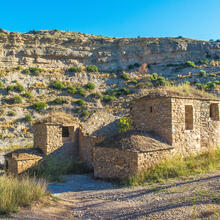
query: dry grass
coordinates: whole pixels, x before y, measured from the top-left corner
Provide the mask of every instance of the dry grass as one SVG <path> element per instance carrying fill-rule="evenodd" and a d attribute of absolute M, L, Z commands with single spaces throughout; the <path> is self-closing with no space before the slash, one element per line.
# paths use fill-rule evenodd
<path fill-rule="evenodd" d="M 27 145 L 23 146 L 19 145 L 11 145 L 13 146 L 4 147 L 0 147 L 0 152 L 5 152 L 21 149 L 26 149 L 33 148 L 33 145 Z"/>
<path fill-rule="evenodd" d="M 147 96 L 177 96 L 184 97 L 201 98 L 214 99 L 218 99 L 216 95 L 212 93 L 209 93 L 203 90 L 199 90 L 194 87 L 187 84 L 181 84 L 179 85 L 168 85 L 163 87 L 150 89 L 151 90 L 147 90 Z"/>
<path fill-rule="evenodd" d="M 189 177 L 193 175 L 205 173 L 215 170 L 220 167 L 220 148 L 215 149 L 211 149 L 205 152 L 201 153 L 197 155 L 192 155 L 186 158 L 182 158 L 181 156 L 177 156 L 165 159 L 156 165 L 144 171 L 137 176 L 133 176 L 127 179 L 122 181 L 120 184 L 133 186 L 134 185 L 138 185 L 146 183 L 152 183 L 163 182 L 169 179 L 183 177 Z"/>
<path fill-rule="evenodd" d="M 46 191 L 46 182 L 42 180 L 37 180 L 34 178 L 31 179 L 27 177 L 19 177 L 21 178 L 16 177 L 4 175 L 0 177 L 0 214 L 7 214 L 18 211 L 20 207 L 24 207 L 31 206 L 32 202 L 40 201 L 44 198 L 45 198 L 49 195 Z"/>

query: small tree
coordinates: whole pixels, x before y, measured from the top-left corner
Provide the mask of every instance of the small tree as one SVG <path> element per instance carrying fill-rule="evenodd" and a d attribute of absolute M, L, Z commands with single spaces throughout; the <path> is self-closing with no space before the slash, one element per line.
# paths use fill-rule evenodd
<path fill-rule="evenodd" d="M 98 67 L 94 65 L 91 65 L 87 67 L 87 71 L 90 72 L 98 72 Z"/>
<path fill-rule="evenodd" d="M 128 118 L 124 116 L 122 117 L 121 118 L 117 125 L 118 127 L 118 129 L 119 133 L 124 132 L 125 132 L 131 129 L 131 120 Z"/>

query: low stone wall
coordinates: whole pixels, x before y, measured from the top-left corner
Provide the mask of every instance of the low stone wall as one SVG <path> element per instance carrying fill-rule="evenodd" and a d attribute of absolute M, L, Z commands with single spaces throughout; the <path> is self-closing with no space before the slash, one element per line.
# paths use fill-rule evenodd
<path fill-rule="evenodd" d="M 95 146 L 93 150 L 93 155 L 94 175 L 95 177 L 107 179 L 112 179 L 116 178 L 120 179 L 133 175 L 137 172 L 138 166 L 137 167 L 138 161 L 137 163 L 138 156 L 136 152 L 125 151 L 119 150 L 115 148 L 109 148 L 99 147 Z"/>

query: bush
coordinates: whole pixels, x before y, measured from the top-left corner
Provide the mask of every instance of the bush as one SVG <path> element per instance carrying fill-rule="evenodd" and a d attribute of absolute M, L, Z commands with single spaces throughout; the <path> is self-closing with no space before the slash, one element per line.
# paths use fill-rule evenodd
<path fill-rule="evenodd" d="M 25 121 L 27 122 L 31 122 L 33 119 L 31 115 L 29 114 L 25 116 Z"/>
<path fill-rule="evenodd" d="M 195 63 L 192 61 L 186 61 L 185 65 L 187 66 L 185 67 L 190 67 L 194 68 L 197 67 Z"/>
<path fill-rule="evenodd" d="M 65 85 L 61 82 L 57 80 L 53 83 L 52 87 L 55 89 L 59 90 L 63 90 L 65 87 Z"/>
<path fill-rule="evenodd" d="M 14 85 L 8 85 L 6 89 L 8 90 L 6 91 L 13 91 L 14 89 Z"/>
<path fill-rule="evenodd" d="M 209 60 L 199 60 L 200 61 L 197 63 L 202 64 L 208 65 L 209 64 Z"/>
<path fill-rule="evenodd" d="M 95 99 L 98 99 L 102 98 L 102 94 L 98 92 L 92 94 Z"/>
<path fill-rule="evenodd" d="M 76 87 L 72 86 L 68 86 L 67 88 L 67 92 L 73 95 L 76 94 L 77 91 Z"/>
<path fill-rule="evenodd" d="M 23 85 L 19 84 L 17 84 L 14 86 L 14 90 L 18 92 L 23 92 L 24 90 L 24 89 Z"/>
<path fill-rule="evenodd" d="M 125 80 L 129 80 L 130 78 L 129 74 L 125 73 L 122 73 L 121 76 L 121 78 Z"/>
<path fill-rule="evenodd" d="M 121 91 L 122 92 L 126 95 L 132 94 L 131 93 L 130 89 L 124 88 L 122 88 Z"/>
<path fill-rule="evenodd" d="M 81 87 L 82 88 L 78 88 L 77 93 L 82 96 L 85 97 L 86 96 L 86 92 L 85 89 Z"/>
<path fill-rule="evenodd" d="M 45 109 L 47 106 L 48 105 L 44 102 L 38 102 L 34 104 L 33 107 L 35 110 L 39 111 Z"/>
<path fill-rule="evenodd" d="M 26 74 L 32 74 L 38 76 L 42 71 L 43 70 L 38 67 L 31 67 L 29 68 L 24 70 L 23 72 Z"/>
<path fill-rule="evenodd" d="M 13 111 L 9 111 L 8 114 L 8 116 L 15 116 L 17 114 Z"/>
<path fill-rule="evenodd" d="M 74 102 L 76 103 L 76 104 L 80 106 L 84 106 L 86 103 L 84 100 L 80 99 Z"/>
<path fill-rule="evenodd" d="M 37 178 L 19 177 L 9 176 L 3 175 L 0 179 L 0 213 L 3 214 L 9 214 L 13 212 L 17 212 L 18 211 L 20 207 L 25 207 L 29 206 L 34 202 L 39 201 L 48 194 L 46 192 L 46 185 L 45 181 L 39 180 L 35 179 Z"/>
<path fill-rule="evenodd" d="M 87 71 L 90 72 L 98 72 L 98 67 L 94 65 L 91 65 L 87 67 Z"/>
<path fill-rule="evenodd" d="M 68 103 L 67 100 L 61 97 L 57 97 L 54 101 L 55 104 L 63 104 Z"/>
<path fill-rule="evenodd" d="M 200 77 L 206 77 L 207 73 L 206 75 L 206 71 L 202 70 L 200 70 L 199 73 Z"/>
<path fill-rule="evenodd" d="M 215 73 L 211 73 L 210 72 L 209 77 L 216 78 L 216 74 Z"/>
<path fill-rule="evenodd" d="M 82 68 L 81 67 L 73 66 L 69 68 L 68 71 L 69 72 L 75 73 L 76 72 L 81 72 L 82 70 Z"/>
<path fill-rule="evenodd" d="M 31 92 L 27 91 L 24 93 L 24 97 L 29 98 L 32 96 Z"/>
<path fill-rule="evenodd" d="M 117 98 L 115 96 L 111 95 L 104 95 L 102 101 L 108 103 L 106 102 L 111 102 L 115 100 Z"/>
<path fill-rule="evenodd" d="M 0 89 L 4 88 L 3 87 L 3 84 L 1 80 L 0 82 Z"/>
<path fill-rule="evenodd" d="M 93 82 L 89 82 L 88 84 L 87 82 L 86 88 L 90 90 L 94 90 L 96 87 L 96 86 Z"/>
<path fill-rule="evenodd" d="M 12 102 L 15 104 L 19 104 L 22 103 L 22 98 L 20 96 L 16 96 L 12 98 Z"/>
<path fill-rule="evenodd" d="M 82 117 L 87 118 L 90 116 L 90 112 L 89 114 L 88 110 L 83 110 L 82 115 L 81 113 Z"/>
<path fill-rule="evenodd" d="M 122 117 L 121 118 L 117 125 L 119 133 L 124 132 L 125 132 L 131 129 L 131 120 L 128 118 L 124 116 Z"/>

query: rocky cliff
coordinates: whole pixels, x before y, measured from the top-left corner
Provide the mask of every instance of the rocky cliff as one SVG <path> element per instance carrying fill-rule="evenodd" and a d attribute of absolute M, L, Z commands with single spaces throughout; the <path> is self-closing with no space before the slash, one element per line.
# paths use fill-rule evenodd
<path fill-rule="evenodd" d="M 5 67 L 21 65 L 28 66 L 38 66 L 47 68 L 62 67 L 74 65 L 84 65 L 84 66 L 92 64 L 97 65 L 101 71 L 111 71 L 126 69 L 128 65 L 132 65 L 136 63 L 141 64 L 145 63 L 150 64 L 157 64 L 173 62 L 183 62 L 189 60 L 195 61 L 201 59 L 216 57 L 220 57 L 220 43 L 203 41 L 181 38 L 111 38 L 78 33 L 59 31 L 34 31 L 27 33 L 17 33 L 0 30 L 0 66 Z"/>

